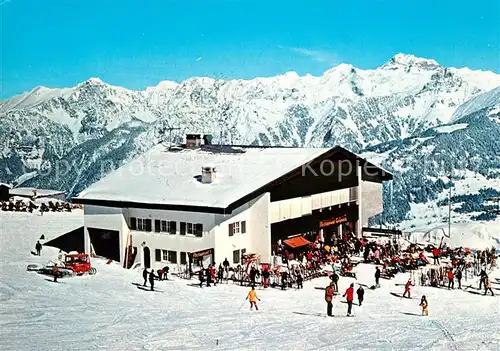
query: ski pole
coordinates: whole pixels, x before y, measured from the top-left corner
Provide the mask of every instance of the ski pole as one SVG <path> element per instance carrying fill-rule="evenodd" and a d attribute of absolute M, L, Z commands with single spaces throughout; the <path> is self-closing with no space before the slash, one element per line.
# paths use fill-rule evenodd
<path fill-rule="evenodd" d="M 246 301 L 247 300 L 243 301 L 243 302 L 238 309 L 238 311 L 242 309 L 240 308 L 242 308 Z"/>

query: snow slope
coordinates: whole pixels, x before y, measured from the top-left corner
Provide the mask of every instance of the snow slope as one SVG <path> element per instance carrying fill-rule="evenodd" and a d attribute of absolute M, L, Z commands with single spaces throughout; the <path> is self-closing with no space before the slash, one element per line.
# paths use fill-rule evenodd
<path fill-rule="evenodd" d="M 324 292 L 314 288 L 326 286 L 326 278 L 304 283 L 303 291 L 257 290 L 262 302 L 260 312 L 250 312 L 246 304 L 240 309 L 248 289 L 231 284 L 201 289 L 182 279 L 158 283 L 159 293 L 139 290 L 132 283 L 141 283 L 140 272 L 124 270 L 117 265 L 107 265 L 95 258 L 92 262 L 99 272 L 96 276 L 65 279 L 59 284 L 48 281 L 46 277 L 25 270 L 27 264 L 44 262 L 55 257 L 57 250 L 45 247 L 40 258 L 29 255 L 41 233 L 49 239 L 82 224 L 82 212 L 64 213 L 49 213 L 43 216 L 0 212 L 0 338 L 3 350 L 186 350 L 200 349 L 211 350 L 336 350 L 499 350 L 499 297 L 485 297 L 463 291 L 450 291 L 417 286 L 413 288 L 414 299 L 404 300 L 391 296 L 390 292 L 401 292 L 402 288 L 393 284 L 402 282 L 409 277 L 401 274 L 396 281 L 382 280 L 382 288 L 374 291 L 365 289 L 365 302 L 362 307 L 354 306 L 356 317 L 345 319 L 346 305 L 336 297 L 334 311 L 338 318 L 325 318 L 294 313 L 324 313 L 326 308 L 323 297 Z M 360 264 L 358 282 L 372 286 L 374 266 Z M 428 318 L 419 316 L 419 298 L 423 293 L 428 297 L 430 314 Z M 353 279 L 341 278 L 339 287 L 344 290 Z M 499 280 L 495 280 L 494 289 L 500 289 Z M 493 275 L 499 279 L 498 271 Z"/>

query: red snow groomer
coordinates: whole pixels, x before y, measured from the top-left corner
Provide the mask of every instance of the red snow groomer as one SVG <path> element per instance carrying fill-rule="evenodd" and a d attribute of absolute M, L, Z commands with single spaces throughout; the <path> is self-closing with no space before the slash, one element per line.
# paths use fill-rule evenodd
<path fill-rule="evenodd" d="M 85 274 L 92 275 L 96 274 L 97 272 L 96 268 L 91 267 L 90 258 L 88 254 L 73 252 L 69 252 L 71 253 L 65 255 L 64 260 L 64 266 L 62 263 L 58 263 L 57 270 L 54 270 L 55 263 L 48 264 L 43 266 L 35 265 L 37 264 L 28 265 L 27 270 L 30 271 L 35 271 L 40 274 L 49 275 L 53 276 L 55 271 L 57 271 L 60 277 L 71 277 L 76 275 L 80 276 Z"/>
<path fill-rule="evenodd" d="M 77 275 L 82 275 L 86 273 L 91 275 L 96 274 L 96 269 L 91 267 L 90 258 L 88 254 L 80 253 L 72 253 L 65 255 L 65 268 L 70 269 Z"/>

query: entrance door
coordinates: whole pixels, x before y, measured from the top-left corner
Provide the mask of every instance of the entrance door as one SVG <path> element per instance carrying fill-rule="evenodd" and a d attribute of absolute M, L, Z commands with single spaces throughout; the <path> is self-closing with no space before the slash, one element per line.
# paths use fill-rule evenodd
<path fill-rule="evenodd" d="M 144 265 L 145 268 L 150 268 L 150 261 L 151 263 L 150 254 L 150 249 L 148 247 L 144 247 L 143 251 Z"/>

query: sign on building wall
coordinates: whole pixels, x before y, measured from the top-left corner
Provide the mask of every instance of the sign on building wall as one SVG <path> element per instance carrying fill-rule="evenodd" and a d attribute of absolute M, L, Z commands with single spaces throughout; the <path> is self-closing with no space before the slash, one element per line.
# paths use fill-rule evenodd
<path fill-rule="evenodd" d="M 214 249 L 206 249 L 208 250 L 198 251 L 200 252 L 191 253 L 191 257 L 194 258 L 200 258 L 205 256 L 212 255 L 214 251 L 212 250 Z"/>
<path fill-rule="evenodd" d="M 333 225 L 337 225 L 342 224 L 347 222 L 347 215 L 344 215 L 339 217 L 335 217 L 325 220 L 321 221 L 319 226 L 322 228 L 327 227 Z"/>

